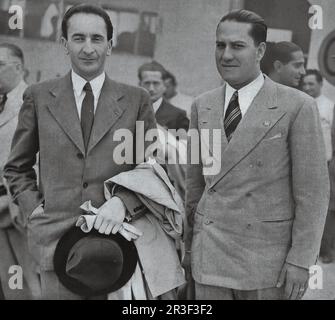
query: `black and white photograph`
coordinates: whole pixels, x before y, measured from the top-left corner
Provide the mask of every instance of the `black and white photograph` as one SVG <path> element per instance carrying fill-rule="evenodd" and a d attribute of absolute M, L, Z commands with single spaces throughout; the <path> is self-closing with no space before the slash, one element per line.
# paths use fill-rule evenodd
<path fill-rule="evenodd" d="M 136 316 L 159 317 L 163 315 L 209 317 L 216 313 L 214 301 L 233 300 L 335 300 L 335 0 L 0 0 L 0 300 L 101 300 L 120 301 L 119 314 L 129 317 Z"/>

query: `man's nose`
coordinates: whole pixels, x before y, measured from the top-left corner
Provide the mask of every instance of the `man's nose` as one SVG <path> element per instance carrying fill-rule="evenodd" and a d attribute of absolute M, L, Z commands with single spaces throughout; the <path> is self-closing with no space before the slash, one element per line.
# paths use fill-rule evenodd
<path fill-rule="evenodd" d="M 225 61 L 230 61 L 234 58 L 231 50 L 228 46 L 223 50 L 222 55 L 222 59 Z"/>
<path fill-rule="evenodd" d="M 306 71 L 303 65 L 300 70 L 300 73 L 302 76 L 306 74 Z"/>
<path fill-rule="evenodd" d="M 153 83 L 150 83 L 148 89 L 150 91 L 154 91 L 155 89 L 155 87 Z"/>
<path fill-rule="evenodd" d="M 93 47 L 90 39 L 87 39 L 85 42 L 85 44 L 83 48 L 84 53 L 88 55 L 93 53 L 94 52 L 94 48 Z"/>

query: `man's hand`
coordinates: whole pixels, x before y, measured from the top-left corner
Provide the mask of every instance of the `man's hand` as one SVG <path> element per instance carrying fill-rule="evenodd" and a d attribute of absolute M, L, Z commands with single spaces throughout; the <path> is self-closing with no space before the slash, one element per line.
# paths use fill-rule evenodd
<path fill-rule="evenodd" d="M 94 227 L 99 233 L 108 235 L 111 233 L 116 234 L 120 229 L 125 218 L 126 212 L 126 208 L 120 198 L 116 197 L 113 197 L 107 201 L 99 208 L 97 213 L 97 217 L 94 224 Z"/>
<path fill-rule="evenodd" d="M 184 268 L 185 272 L 185 277 L 187 281 L 191 280 L 192 279 L 191 272 L 191 252 L 186 250 L 182 261 L 182 267 Z"/>
<path fill-rule="evenodd" d="M 308 287 L 309 274 L 309 270 L 304 268 L 300 267 L 287 263 L 285 263 L 280 274 L 277 285 L 278 288 L 285 284 L 285 298 L 292 300 L 300 300 L 305 293 Z"/>

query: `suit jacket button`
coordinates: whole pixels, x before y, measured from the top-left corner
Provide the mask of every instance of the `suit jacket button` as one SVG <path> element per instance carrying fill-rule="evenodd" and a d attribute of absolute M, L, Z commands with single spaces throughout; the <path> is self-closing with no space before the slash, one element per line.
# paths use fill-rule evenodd
<path fill-rule="evenodd" d="M 86 182 L 83 183 L 83 187 L 85 190 L 88 186 L 88 183 Z"/>
<path fill-rule="evenodd" d="M 204 223 L 207 225 L 211 224 L 210 223 L 210 220 L 206 219 Z"/>
<path fill-rule="evenodd" d="M 77 155 L 78 160 L 79 159 L 83 159 L 84 158 L 83 154 L 79 153 Z"/>
<path fill-rule="evenodd" d="M 209 189 L 208 192 L 210 194 L 212 194 L 216 192 L 214 189 Z"/>

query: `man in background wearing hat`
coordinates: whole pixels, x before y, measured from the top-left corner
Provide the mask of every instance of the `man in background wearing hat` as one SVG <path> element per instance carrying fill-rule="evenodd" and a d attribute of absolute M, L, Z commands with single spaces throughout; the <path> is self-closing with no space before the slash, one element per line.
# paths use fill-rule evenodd
<path fill-rule="evenodd" d="M 98 7 L 89 5 L 78 5 L 70 8 L 64 16 L 62 24 L 62 43 L 71 60 L 72 70 L 66 76 L 34 85 L 27 89 L 19 117 L 18 125 L 14 135 L 10 157 L 5 168 L 5 174 L 12 196 L 24 214 L 28 222 L 28 236 L 30 249 L 39 266 L 42 295 L 42 299 L 81 299 L 85 298 L 66 289 L 60 282 L 54 271 L 53 259 L 55 247 L 62 235 L 74 225 L 81 213 L 79 206 L 86 200 L 92 200 L 92 204 L 99 209 L 99 215 L 93 227 L 101 234 L 115 233 L 120 229 L 126 213 L 124 202 L 115 196 L 105 203 L 103 188 L 104 181 L 120 173 L 134 168 L 135 164 L 118 164 L 114 161 L 113 152 L 119 142 L 113 139 L 114 132 L 121 128 L 131 129 L 135 135 L 135 121 L 144 121 L 144 131 L 157 126 L 148 94 L 145 90 L 117 83 L 109 79 L 104 70 L 106 57 L 111 55 L 113 27 L 109 17 L 105 11 Z M 39 185 L 33 168 L 39 151 Z M 136 154 L 136 161 L 143 161 L 141 154 Z"/>

